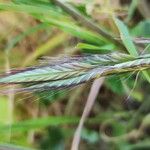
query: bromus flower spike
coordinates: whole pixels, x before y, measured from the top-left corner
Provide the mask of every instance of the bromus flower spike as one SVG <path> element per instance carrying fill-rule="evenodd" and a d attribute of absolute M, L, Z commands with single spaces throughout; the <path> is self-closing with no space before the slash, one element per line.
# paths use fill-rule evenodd
<path fill-rule="evenodd" d="M 92 81 L 94 79 L 102 77 L 102 76 L 115 75 L 122 73 L 139 71 L 150 68 L 150 54 L 147 54 L 136 57 L 121 53 L 111 53 L 109 54 L 105 54 L 101 55 L 97 54 L 91 55 L 85 55 L 69 57 L 57 58 L 59 59 L 53 58 L 55 59 L 51 58 L 48 57 L 44 59 L 42 64 L 40 66 L 36 66 L 31 68 L 27 68 L 23 70 L 13 70 L 9 73 L 1 76 L 0 79 L 0 85 L 19 84 L 23 85 L 23 87 L 21 88 L 16 89 L 16 91 L 37 91 L 54 90 L 67 88 L 76 86 L 77 85 L 84 83 L 88 81 Z"/>

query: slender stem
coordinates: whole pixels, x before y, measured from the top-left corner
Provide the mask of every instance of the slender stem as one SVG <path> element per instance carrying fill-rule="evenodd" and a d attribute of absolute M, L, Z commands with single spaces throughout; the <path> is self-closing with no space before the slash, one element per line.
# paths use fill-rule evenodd
<path fill-rule="evenodd" d="M 89 94 L 86 104 L 84 108 L 84 110 L 79 123 L 75 133 L 74 136 L 72 144 L 71 150 L 78 150 L 79 148 L 80 141 L 81 135 L 82 130 L 85 122 L 90 113 L 96 99 L 99 91 L 104 81 L 104 78 L 99 78 L 101 79 L 98 79 L 94 81 Z"/>

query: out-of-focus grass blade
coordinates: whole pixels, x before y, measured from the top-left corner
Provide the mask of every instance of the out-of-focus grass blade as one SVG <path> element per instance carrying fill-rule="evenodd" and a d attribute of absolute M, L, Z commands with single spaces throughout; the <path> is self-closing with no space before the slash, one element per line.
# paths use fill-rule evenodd
<path fill-rule="evenodd" d="M 136 37 L 143 37 L 150 38 L 150 19 L 148 20 L 146 20 L 142 21 L 135 26 L 131 31 L 132 35 Z"/>
<path fill-rule="evenodd" d="M 138 4 L 138 1 L 140 0 L 132 0 L 132 2 L 128 10 L 128 16 L 125 21 L 128 22 L 132 19 L 134 13 Z"/>
<path fill-rule="evenodd" d="M 9 118 L 10 120 L 8 107 L 9 106 L 9 102 L 7 98 L 2 96 L 0 96 L 0 124 L 7 123 L 9 123 Z"/>
<path fill-rule="evenodd" d="M 77 43 L 77 48 L 82 49 L 93 50 L 106 51 L 104 52 L 108 51 L 106 52 L 110 51 L 109 52 L 113 50 L 115 47 L 113 44 L 109 44 L 102 46 L 98 46 L 84 43 L 79 43 L 78 45 Z"/>
<path fill-rule="evenodd" d="M 144 70 L 143 72 L 142 70 L 142 72 L 144 76 L 150 84 L 150 76 L 148 72 Z"/>
<path fill-rule="evenodd" d="M 34 33 L 42 29 L 45 29 L 49 27 L 50 26 L 44 23 L 40 23 L 42 24 L 39 24 L 33 27 L 28 28 L 26 31 L 20 34 L 15 37 L 9 42 L 7 48 L 6 46 L 6 51 L 10 51 L 16 44 L 22 40 L 24 40 L 22 39 L 29 35 Z"/>
<path fill-rule="evenodd" d="M 13 0 L 14 3 L 18 4 L 22 4 L 31 5 L 45 7 L 50 7 L 48 6 L 52 4 L 51 3 L 50 0 L 35 0 L 37 1 L 33 0 Z M 54 6 L 54 5 L 53 4 L 53 6 Z"/>
<path fill-rule="evenodd" d="M 49 117 L 34 119 L 29 120 L 15 123 L 11 125 L 11 127 L 12 132 L 16 132 L 18 131 L 22 132 L 25 131 L 29 131 L 31 129 L 37 129 L 43 127 L 45 127 L 49 125 L 53 126 L 60 125 L 70 124 L 74 124 L 79 123 L 77 122 L 81 119 L 77 117 L 72 117 L 64 116 L 60 117 L 52 116 L 51 116 Z M 8 125 L 0 125 L 0 130 L 1 134 L 3 132 L 7 132 L 7 130 L 10 126 L 10 125 L 6 126 Z"/>
<path fill-rule="evenodd" d="M 24 147 L 11 144 L 0 144 L 0 150 L 36 150 L 34 149 Z"/>
<path fill-rule="evenodd" d="M 37 18 L 43 22 L 51 24 L 58 27 L 58 28 L 75 36 L 79 38 L 87 41 L 88 42 L 93 43 L 99 45 L 101 45 L 105 43 L 103 42 L 108 42 L 102 37 L 101 37 L 98 35 L 92 32 L 80 27 L 76 25 L 71 22 L 63 22 L 52 18 L 41 16 L 36 16 Z"/>
<path fill-rule="evenodd" d="M 92 32 L 82 28 L 76 25 L 72 21 L 72 19 L 69 19 L 69 17 L 65 15 L 61 15 L 63 14 L 60 12 L 58 12 L 53 8 L 46 9 L 38 6 L 28 5 L 21 4 L 7 3 L 0 3 L 0 9 L 2 10 L 13 11 L 20 12 L 24 12 L 30 14 L 41 21 L 44 22 L 51 24 L 57 27 L 62 30 L 82 39 L 95 44 L 100 45 L 105 42 L 107 42 L 107 40 L 102 37 L 101 37 L 96 34 Z"/>
<path fill-rule="evenodd" d="M 131 36 L 130 36 L 127 28 L 123 22 L 117 18 L 114 17 L 114 20 L 117 26 L 120 33 L 120 38 L 121 36 L 122 41 L 124 44 L 129 53 L 134 56 L 138 56 L 138 53 L 136 48 L 132 41 L 132 40 Z"/>
<path fill-rule="evenodd" d="M 80 117 L 61 116 L 48 116 L 50 117 L 40 118 L 32 119 L 24 121 L 20 121 L 12 124 L 11 127 L 12 132 L 18 132 L 29 131 L 30 129 L 34 129 L 43 128 L 47 126 L 53 126 L 64 125 L 77 124 L 79 122 L 80 118 Z M 113 112 L 109 111 L 104 114 L 99 115 L 95 117 L 89 118 L 87 121 L 87 123 L 92 124 L 99 123 L 104 121 L 108 119 L 113 116 L 122 116 L 127 117 L 131 115 L 130 112 L 118 112 L 113 114 L 111 113 Z M 2 133 L 6 133 L 8 128 L 10 127 L 10 125 L 6 125 L 2 124 L 0 126 L 0 132 Z"/>
<path fill-rule="evenodd" d="M 41 7 L 32 5 L 18 4 L 10 3 L 6 2 L 8 3 L 2 3 L 1 1 L 0 6 L 0 10 L 13 11 L 18 12 L 22 12 L 36 14 L 46 14 L 52 17 L 56 17 L 58 19 L 62 19 L 60 18 L 66 19 L 64 18 L 68 19 L 67 18 L 66 16 L 61 14 L 61 13 L 56 11 L 54 8 L 50 7 L 50 4 L 49 7 Z"/>
<path fill-rule="evenodd" d="M 48 40 L 48 41 L 36 48 L 36 50 L 28 56 L 23 64 L 23 66 L 25 66 L 29 64 L 38 57 L 47 53 L 48 52 L 52 52 L 50 51 L 57 47 L 63 43 L 68 39 L 68 35 L 65 33 L 58 33 L 60 34 L 56 35 L 52 38 Z"/>

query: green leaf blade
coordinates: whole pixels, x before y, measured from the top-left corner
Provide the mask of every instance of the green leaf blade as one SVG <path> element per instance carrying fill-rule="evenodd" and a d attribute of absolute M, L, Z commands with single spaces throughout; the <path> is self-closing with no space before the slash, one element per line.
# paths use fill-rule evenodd
<path fill-rule="evenodd" d="M 114 20 L 118 28 L 120 35 L 122 41 L 129 53 L 134 56 L 138 56 L 138 53 L 136 48 L 134 44 L 130 35 L 129 36 L 129 32 L 127 28 L 123 22 L 117 18 L 114 17 Z"/>

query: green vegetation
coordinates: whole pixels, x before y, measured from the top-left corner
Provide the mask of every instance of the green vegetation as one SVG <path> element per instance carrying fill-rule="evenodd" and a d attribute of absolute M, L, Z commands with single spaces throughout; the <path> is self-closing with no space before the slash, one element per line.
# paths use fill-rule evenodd
<path fill-rule="evenodd" d="M 95 0 L 91 1 L 86 0 L 80 1 L 71 0 L 67 1 L 57 0 L 10 0 L 6 1 L 0 0 L 0 7 L 0 67 L 1 71 L 0 80 L 0 149 L 15 149 L 19 150 L 23 149 L 60 150 L 68 149 L 77 150 L 77 148 L 91 150 L 97 149 L 128 150 L 137 150 L 150 149 L 149 141 L 150 137 L 149 129 L 150 123 L 150 96 L 149 92 L 150 86 L 150 75 L 149 71 L 150 65 L 150 21 L 148 16 L 150 13 L 148 8 L 150 4 L 148 1 L 141 2 L 137 0 L 128 1 L 116 0 L 103 0 L 99 1 Z M 80 142 L 71 142 L 77 139 L 74 134 L 78 124 L 85 121 L 81 134 L 80 132 L 77 137 Z M 94 104 L 90 104 L 85 102 L 90 99 L 90 93 L 96 98 Z M 83 109 L 87 114 L 83 120 L 82 115 Z M 97 79 L 103 77 L 100 84 Z M 97 81 L 98 87 L 93 85 Z M 95 88 L 93 94 L 91 87 Z"/>

